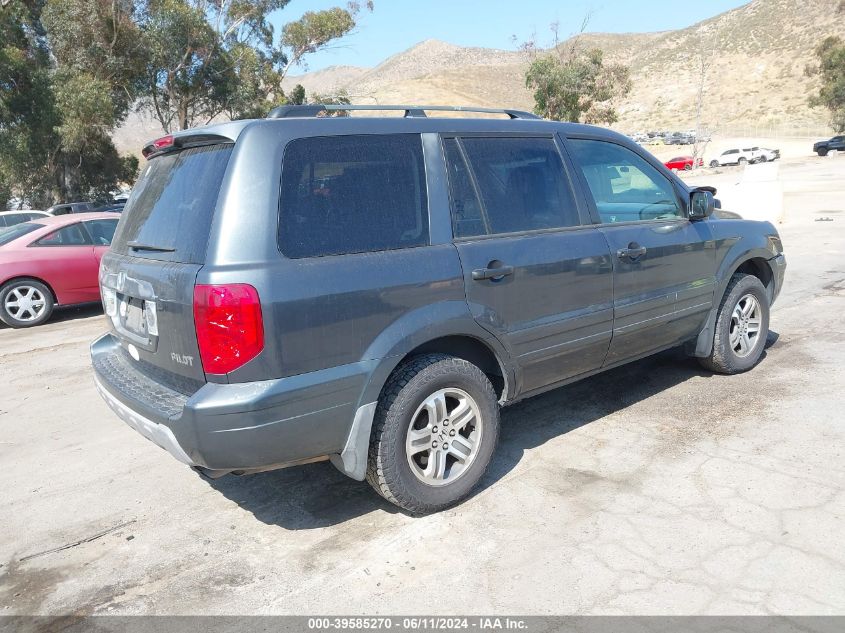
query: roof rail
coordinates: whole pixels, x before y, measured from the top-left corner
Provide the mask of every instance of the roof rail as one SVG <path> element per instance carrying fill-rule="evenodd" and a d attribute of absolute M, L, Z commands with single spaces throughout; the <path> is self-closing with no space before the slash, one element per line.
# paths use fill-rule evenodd
<path fill-rule="evenodd" d="M 267 118 L 317 117 L 321 114 L 336 111 L 404 111 L 404 117 L 426 117 L 425 111 L 505 114 L 512 119 L 539 119 L 542 118 L 532 113 L 518 110 L 463 106 L 402 105 L 353 105 L 331 104 L 311 104 L 307 105 L 286 105 L 277 107 L 270 111 Z"/>

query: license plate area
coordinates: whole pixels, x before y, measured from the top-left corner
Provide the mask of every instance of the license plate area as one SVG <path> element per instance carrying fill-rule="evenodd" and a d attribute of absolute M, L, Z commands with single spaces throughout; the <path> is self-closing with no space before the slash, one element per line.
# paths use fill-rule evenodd
<path fill-rule="evenodd" d="M 157 323 L 157 310 L 155 301 L 146 300 L 119 293 L 117 293 L 117 314 L 112 319 L 116 329 L 124 338 L 136 345 L 148 351 L 155 351 L 158 336 Z"/>

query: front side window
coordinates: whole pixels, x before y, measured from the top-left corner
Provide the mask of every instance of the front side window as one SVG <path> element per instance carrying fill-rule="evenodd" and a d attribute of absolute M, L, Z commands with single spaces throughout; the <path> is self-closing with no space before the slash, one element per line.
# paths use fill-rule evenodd
<path fill-rule="evenodd" d="M 453 220 L 455 237 L 561 228 L 579 225 L 580 221 L 571 190 L 568 184 L 561 158 L 553 140 L 549 138 L 491 138 L 471 137 L 460 140 L 470 167 L 469 173 L 452 139 L 444 142 L 453 203 Z M 473 190 L 467 185 L 470 171 L 474 177 L 481 199 L 479 204 Z"/>
<path fill-rule="evenodd" d="M 421 137 L 417 134 L 363 135 L 301 138 L 290 142 L 285 150 L 283 167 L 278 241 L 281 251 L 286 257 L 297 258 L 380 251 L 423 246 L 429 243 L 427 199 Z"/>
<path fill-rule="evenodd" d="M 38 240 L 36 244 L 40 246 L 77 246 L 86 245 L 89 243 L 86 235 L 80 223 L 76 223 L 57 230 Z"/>
<path fill-rule="evenodd" d="M 584 175 L 602 223 L 613 223 L 646 220 L 680 218 L 684 215 L 671 182 L 641 156 L 625 147 L 605 141 L 573 139 L 570 144 L 576 160 Z"/>

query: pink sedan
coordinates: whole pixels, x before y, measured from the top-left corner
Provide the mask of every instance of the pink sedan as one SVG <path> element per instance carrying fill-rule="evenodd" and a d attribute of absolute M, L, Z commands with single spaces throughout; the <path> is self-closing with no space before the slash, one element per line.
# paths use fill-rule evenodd
<path fill-rule="evenodd" d="M 68 305 L 99 301 L 98 273 L 101 256 L 109 249 L 119 218 L 115 213 L 83 213 L 37 219 L 0 229 L 0 320 L 12 327 L 29 327 L 43 323 L 48 319 L 56 305 Z"/>

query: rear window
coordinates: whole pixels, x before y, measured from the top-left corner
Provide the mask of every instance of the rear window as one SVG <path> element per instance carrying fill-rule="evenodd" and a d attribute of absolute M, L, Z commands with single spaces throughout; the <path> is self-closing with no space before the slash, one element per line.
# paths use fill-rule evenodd
<path fill-rule="evenodd" d="M 7 244 L 16 239 L 43 227 L 45 225 L 33 223 L 26 223 L 21 223 L 10 227 L 0 228 L 0 246 Z"/>
<path fill-rule="evenodd" d="M 292 141 L 286 147 L 283 165 L 279 231 L 279 246 L 284 256 L 296 258 L 389 250 L 427 245 L 429 240 L 426 188 L 421 136 L 409 134 L 302 138 Z"/>
<path fill-rule="evenodd" d="M 189 263 L 203 263 L 215 207 L 221 183 L 233 147 L 230 143 L 192 148 L 151 159 L 141 175 L 124 210 L 112 247 L 115 252 L 148 258 Z M 131 248 L 130 244 L 150 247 L 150 249 Z"/>

